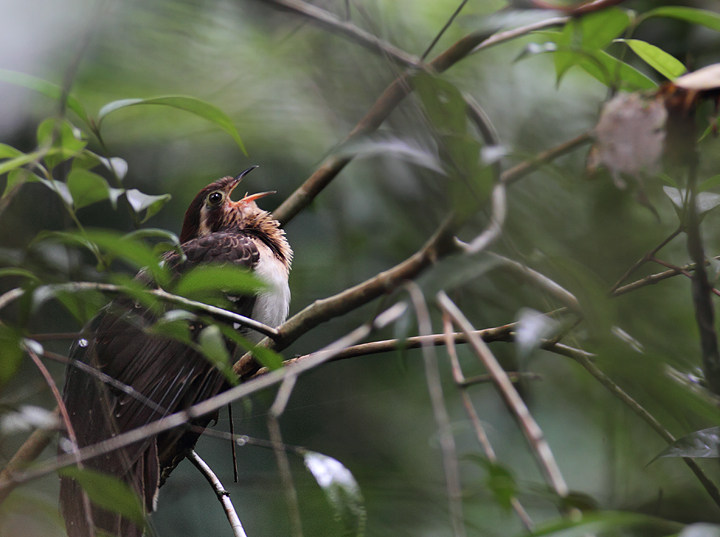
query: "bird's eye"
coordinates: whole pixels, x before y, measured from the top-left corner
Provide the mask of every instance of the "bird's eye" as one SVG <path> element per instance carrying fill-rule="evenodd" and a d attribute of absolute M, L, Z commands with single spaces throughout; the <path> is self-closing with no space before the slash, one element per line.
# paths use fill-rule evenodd
<path fill-rule="evenodd" d="M 216 191 L 211 193 L 210 193 L 207 198 L 209 203 L 212 205 L 217 205 L 223 201 L 224 197 L 224 196 L 222 192 Z"/>

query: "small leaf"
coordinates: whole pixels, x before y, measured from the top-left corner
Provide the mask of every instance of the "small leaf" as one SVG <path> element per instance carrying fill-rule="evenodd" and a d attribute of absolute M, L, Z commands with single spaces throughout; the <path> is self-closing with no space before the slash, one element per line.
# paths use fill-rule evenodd
<path fill-rule="evenodd" d="M 149 330 L 153 333 L 166 336 L 184 343 L 191 346 L 193 343 L 190 331 L 189 323 L 197 321 L 197 317 L 193 314 L 184 310 L 168 310 Z"/>
<path fill-rule="evenodd" d="M 465 109 L 466 105 L 459 90 L 452 84 L 444 79 L 426 72 L 422 72 L 413 77 L 412 81 L 421 100 L 425 110 L 430 120 L 442 134 L 453 133 L 464 133 L 467 129 Z"/>
<path fill-rule="evenodd" d="M 615 41 L 626 43 L 641 59 L 669 80 L 673 80 L 684 74 L 687 70 L 681 62 L 671 55 L 659 48 L 649 43 L 640 40 L 632 39 L 619 39 Z"/>
<path fill-rule="evenodd" d="M 230 383 L 237 384 L 238 379 L 234 372 L 230 363 L 230 356 L 220 329 L 218 326 L 212 325 L 204 328 L 200 333 L 198 340 L 201 351 L 206 358 L 222 372 Z"/>
<path fill-rule="evenodd" d="M 647 464 L 649 465 L 661 458 L 674 457 L 701 458 L 720 458 L 720 427 L 713 427 L 706 429 L 696 431 L 680 438 L 662 451 Z"/>
<path fill-rule="evenodd" d="M 581 34 L 581 45 L 584 50 L 593 51 L 605 48 L 626 29 L 630 22 L 630 18 L 626 10 L 618 8 L 611 8 L 598 11 L 594 13 L 581 17 L 576 23 L 579 27 Z"/>
<path fill-rule="evenodd" d="M 75 207 L 79 209 L 97 202 L 107 199 L 110 195 L 109 186 L 104 178 L 92 172 L 82 169 L 77 169 L 70 172 L 67 179 L 67 185 L 73 200 Z"/>
<path fill-rule="evenodd" d="M 716 175 L 701 183 L 698 188 L 698 191 L 705 191 L 720 186 L 720 175 Z"/>
<path fill-rule="evenodd" d="M 135 213 L 140 214 L 144 209 L 146 212 L 145 216 L 140 223 L 143 223 L 156 214 L 171 199 L 171 195 L 167 194 L 156 196 L 145 194 L 136 189 L 130 189 L 125 192 L 128 201 L 135 212 Z"/>
<path fill-rule="evenodd" d="M 720 32 L 720 15 L 714 12 L 705 10 L 686 7 L 667 6 L 654 9 L 642 15 L 642 20 L 653 17 L 669 17 L 704 26 Z"/>
<path fill-rule="evenodd" d="M 555 333 L 559 327 L 559 323 L 547 315 L 530 308 L 522 308 L 519 313 L 517 323 L 517 327 L 515 335 L 515 341 L 517 350 L 521 363 L 525 362 L 533 350 L 539 348 L 543 340 Z"/>
<path fill-rule="evenodd" d="M 303 455 L 305 464 L 325 494 L 328 501 L 335 511 L 335 517 L 342 524 L 346 535 L 362 535 L 364 530 L 366 515 L 363 498 L 358 484 L 350 471 L 338 460 L 316 452 L 306 451 Z"/>
<path fill-rule="evenodd" d="M 141 527 L 146 526 L 145 515 L 140 500 L 137 495 L 128 484 L 117 478 L 107 474 L 88 469 L 80 469 L 76 467 L 67 467 L 57 471 L 61 475 L 76 480 L 88 496 L 91 502 L 102 508 L 119 514 Z"/>
<path fill-rule="evenodd" d="M 263 289 L 267 289 L 267 285 L 263 283 L 245 269 L 232 264 L 215 265 L 211 264 L 198 266 L 183 274 L 180 280 L 174 288 L 174 293 L 183 296 L 190 297 L 210 291 L 219 291 L 226 294 L 247 295 L 254 294 Z"/>
<path fill-rule="evenodd" d="M 699 192 L 696 196 L 696 205 L 698 214 L 702 215 L 712 210 L 720 205 L 720 194 L 709 192 Z M 663 190 L 677 208 L 682 209 L 687 198 L 687 189 L 678 189 L 667 186 L 663 186 Z"/>
<path fill-rule="evenodd" d="M 13 158 L 24 155 L 23 153 L 13 147 L 6 144 L 0 143 L 0 159 Z"/>
<path fill-rule="evenodd" d="M 38 78 L 23 73 L 0 69 L 0 80 L 28 88 L 34 90 L 51 98 L 58 100 L 62 97 L 63 92 L 61 87 Z M 78 115 L 86 124 L 91 125 L 91 121 L 82 104 L 74 96 L 67 94 L 66 99 L 67 107 Z"/>
<path fill-rule="evenodd" d="M 249 340 L 243 336 L 234 328 L 228 325 L 221 324 L 216 326 L 218 326 L 223 334 L 226 338 L 233 341 L 252 355 L 262 366 L 272 370 L 280 369 L 283 365 L 283 356 L 269 348 L 254 344 Z"/>
<path fill-rule="evenodd" d="M 22 341 L 21 334 L 15 329 L 4 323 L 0 323 L 0 387 L 13 378 L 19 367 L 22 361 L 23 355 Z"/>
<path fill-rule="evenodd" d="M 25 154 L 3 161 L 0 165 L 0 176 L 10 171 L 14 170 L 31 162 L 39 160 L 42 156 L 50 152 L 37 151 L 31 153 Z"/>
<path fill-rule="evenodd" d="M 128 173 L 129 167 L 127 161 L 119 157 L 112 157 L 108 159 L 104 157 L 100 157 L 100 161 L 106 168 L 114 173 L 118 179 L 122 181 Z"/>
<path fill-rule="evenodd" d="M 82 133 L 71 125 L 67 120 L 48 119 L 39 124 L 37 135 L 39 145 L 48 148 L 52 147 L 57 151 L 49 152 L 43 158 L 50 169 L 80 153 L 88 143 L 82 139 Z"/>
<path fill-rule="evenodd" d="M 21 268 L 17 267 L 8 267 L 0 269 L 0 277 L 10 276 L 27 278 L 33 280 L 37 281 L 39 279 L 32 272 L 26 269 Z"/>
<path fill-rule="evenodd" d="M 233 124 L 232 120 L 219 108 L 209 103 L 192 97 L 182 96 L 164 96 L 144 99 L 128 99 L 111 102 L 101 108 L 99 112 L 99 123 L 109 114 L 117 110 L 131 106 L 144 105 L 160 105 L 169 106 L 174 108 L 192 113 L 214 123 L 226 132 L 232 136 L 232 137 L 246 156 L 247 154 L 239 134 Z"/>

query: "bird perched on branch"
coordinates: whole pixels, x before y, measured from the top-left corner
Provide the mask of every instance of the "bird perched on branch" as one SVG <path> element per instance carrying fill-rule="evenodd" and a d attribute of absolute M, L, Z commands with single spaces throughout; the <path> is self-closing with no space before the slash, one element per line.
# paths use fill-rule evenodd
<path fill-rule="evenodd" d="M 74 436 L 80 449 L 151 422 L 213 396 L 227 388 L 225 375 L 198 351 L 180 341 L 147 331 L 157 319 L 155 313 L 129 298 L 121 297 L 112 302 L 86 328 L 84 338 L 75 342 L 70 352 L 71 363 L 66 376 L 64 399 L 72 427 L 58 449 L 64 451 Z M 165 264 L 178 273 L 203 263 L 232 263 L 249 269 L 268 285 L 256 295 L 230 297 L 236 312 L 273 327 L 280 325 L 287 318 L 290 296 L 288 281 L 292 251 L 279 224 L 269 213 L 258 208 L 254 201 L 270 193 L 247 195 L 235 203 L 230 197 L 232 191 L 253 167 L 234 177 L 225 177 L 203 188 L 192 201 L 185 215 L 180 240 L 186 259 L 173 252 L 165 257 Z M 154 511 L 159 488 L 167 476 L 192 448 L 201 434 L 196 427 L 174 429 L 116 451 L 87 460 L 82 467 L 118 477 L 136 491 L 145 513 Z M 133 537 L 142 535 L 143 529 L 129 520 L 89 502 L 78 482 L 69 477 L 61 477 L 60 502 L 69 537 L 86 537 L 101 530 L 111 535 Z M 97 373 L 72 365 L 77 360 L 102 372 Z M 204 428 L 213 417 L 205 416 L 192 424 Z M 258 332 L 245 332 L 254 341 L 261 339 Z M 203 326 L 191 326 L 194 339 Z M 228 350 L 234 351 L 234 346 L 228 342 Z M 113 378 L 112 384 L 102 379 Z"/>

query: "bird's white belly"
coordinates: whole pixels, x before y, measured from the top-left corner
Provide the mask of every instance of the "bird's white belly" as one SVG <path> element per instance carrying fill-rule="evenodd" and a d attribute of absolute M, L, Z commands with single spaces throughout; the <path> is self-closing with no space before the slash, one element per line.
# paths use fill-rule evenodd
<path fill-rule="evenodd" d="M 290 295 L 287 270 L 281 262 L 270 254 L 270 258 L 261 256 L 261 260 L 255 268 L 254 274 L 270 288 L 258 294 L 253 309 L 251 317 L 256 320 L 272 327 L 276 327 L 283 323 L 287 317 L 289 311 Z M 249 337 L 257 343 L 263 336 L 251 330 Z"/>

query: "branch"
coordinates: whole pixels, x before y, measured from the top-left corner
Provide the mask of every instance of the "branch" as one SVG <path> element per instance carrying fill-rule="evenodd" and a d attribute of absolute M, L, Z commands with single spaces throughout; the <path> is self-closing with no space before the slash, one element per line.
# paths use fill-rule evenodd
<path fill-rule="evenodd" d="M 540 29 L 563 24 L 569 20 L 567 17 L 560 17 L 533 24 L 507 32 L 502 32 L 489 36 L 487 32 L 474 32 L 461 39 L 426 65 L 428 69 L 442 73 L 472 52 L 490 47 Z M 325 160 L 320 167 L 275 210 L 273 215 L 282 225 L 286 224 L 313 201 L 316 196 L 337 176 L 353 157 L 332 155 Z M 413 89 L 411 83 L 412 71 L 406 71 L 392 82 L 341 144 L 345 144 L 375 131 L 398 105 Z"/>
<path fill-rule="evenodd" d="M 524 177 L 538 168 L 542 165 L 547 163 L 582 146 L 592 142 L 593 138 L 591 132 L 586 132 L 574 138 L 555 147 L 540 153 L 534 157 L 515 166 L 505 171 L 501 176 L 501 181 L 507 184 L 511 184 Z"/>
<path fill-rule="evenodd" d="M 278 383 L 288 376 L 297 375 L 314 368 L 330 360 L 339 352 L 363 339 L 375 330 L 381 329 L 396 320 L 406 309 L 405 304 L 396 304 L 378 315 L 372 322 L 361 326 L 342 338 L 320 350 L 305 361 L 273 371 L 265 375 L 241 384 L 193 406 L 132 430 L 79 450 L 78 457 L 71 455 L 63 455 L 47 462 L 38 464 L 31 469 L 22 473 L 11 474 L 8 479 L 0 482 L 0 495 L 7 489 L 44 476 L 66 466 L 114 451 L 185 424 L 197 418 L 218 410 L 230 403 Z"/>
<path fill-rule="evenodd" d="M 214 306 L 169 293 L 161 289 L 149 289 L 144 291 L 167 302 L 180 305 L 190 309 L 200 311 L 250 328 L 273 339 L 278 336 L 277 330 L 251 318 Z M 44 287 L 52 292 L 57 290 L 71 292 L 91 290 L 114 293 L 128 293 L 127 287 L 107 283 L 89 282 L 70 282 L 68 283 L 48 285 Z M 0 309 L 2 309 L 25 294 L 26 290 L 21 288 L 16 288 L 0 296 Z"/>
<path fill-rule="evenodd" d="M 452 320 L 446 312 L 442 314 L 445 341 L 455 383 L 460 390 L 462 401 L 476 434 L 478 441 L 486 455 L 487 459 L 494 464 L 498 463 L 497 457 L 484 429 L 467 390 L 467 388 L 474 379 L 469 379 L 464 376 L 456 351 Z M 528 531 L 532 531 L 534 525 L 524 508 L 515 495 L 509 501 Z M 481 375 L 491 381 L 492 375 Z M 509 373 L 507 377 L 512 378 Z"/>
<path fill-rule="evenodd" d="M 578 356 L 573 358 L 614 395 L 617 397 L 643 420 L 669 444 L 674 443 L 676 439 L 666 428 L 645 409 L 615 383 L 603 372 L 598 367 L 585 357 Z M 683 458 L 683 460 L 693 472 L 716 504 L 720 507 L 720 491 L 717 487 L 704 473 L 697 463 L 692 458 Z"/>
<path fill-rule="evenodd" d="M 450 419 L 444 400 L 439 368 L 434 346 L 425 339 L 421 345 L 424 362 L 426 379 L 436 425 L 438 429 L 447 489 L 449 510 L 452 529 L 454 537 L 462 537 L 466 535 L 463 519 L 463 510 L 460 478 L 455 440 L 452 433 Z M 407 287 L 414 307 L 420 333 L 426 337 L 432 334 L 432 326 L 429 313 L 425 299 L 417 284 L 410 282 Z"/>
<path fill-rule="evenodd" d="M 229 521 L 235 537 L 247 537 L 240 520 L 230 498 L 230 494 L 224 487 L 219 479 L 208 464 L 193 449 L 188 453 L 187 457 L 198 469 L 214 489 L 215 493 L 223 508 Z"/>
<path fill-rule="evenodd" d="M 508 378 L 506 374 L 486 344 L 479 338 L 471 333 L 475 331 L 463 314 L 442 290 L 438 295 L 438 301 L 443 312 L 447 313 L 458 326 L 468 335 L 470 344 L 480 360 L 492 376 L 498 390 L 508 407 L 517 419 L 548 483 L 559 497 L 564 499 L 569 495 L 569 489 L 563 478 L 556 461 L 540 427 L 532 417 L 527 407 Z"/>
<path fill-rule="evenodd" d="M 692 280 L 692 295 L 695 311 L 696 321 L 699 329 L 702 354 L 703 367 L 708 387 L 714 394 L 720 394 L 720 355 L 714 323 L 714 311 L 711 294 L 713 288 L 709 281 L 705 266 L 705 257 L 700 228 L 700 217 L 697 210 L 697 179 L 698 157 L 693 155 L 689 164 L 688 185 L 689 196 L 688 203 L 686 231 L 688 252 L 696 267 Z"/>
<path fill-rule="evenodd" d="M 265 344 L 276 350 L 282 350 L 310 330 L 322 323 L 351 311 L 395 289 L 401 284 L 414 278 L 428 266 L 451 250 L 453 222 L 449 220 L 443 224 L 421 249 L 408 259 L 392 268 L 364 282 L 333 296 L 316 301 L 292 317 L 277 329 L 278 335 L 270 345 L 266 340 Z M 234 370 L 242 379 L 254 374 L 260 368 L 249 352 L 235 363 Z"/>
<path fill-rule="evenodd" d="M 331 13 L 308 3 L 294 0 L 264 0 L 264 2 L 282 10 L 289 11 L 303 16 L 311 20 L 319 26 L 349 39 L 372 51 L 380 54 L 397 63 L 406 67 L 418 67 L 422 63 L 420 59 L 406 52 L 358 27 L 350 21 L 344 21 Z"/>

